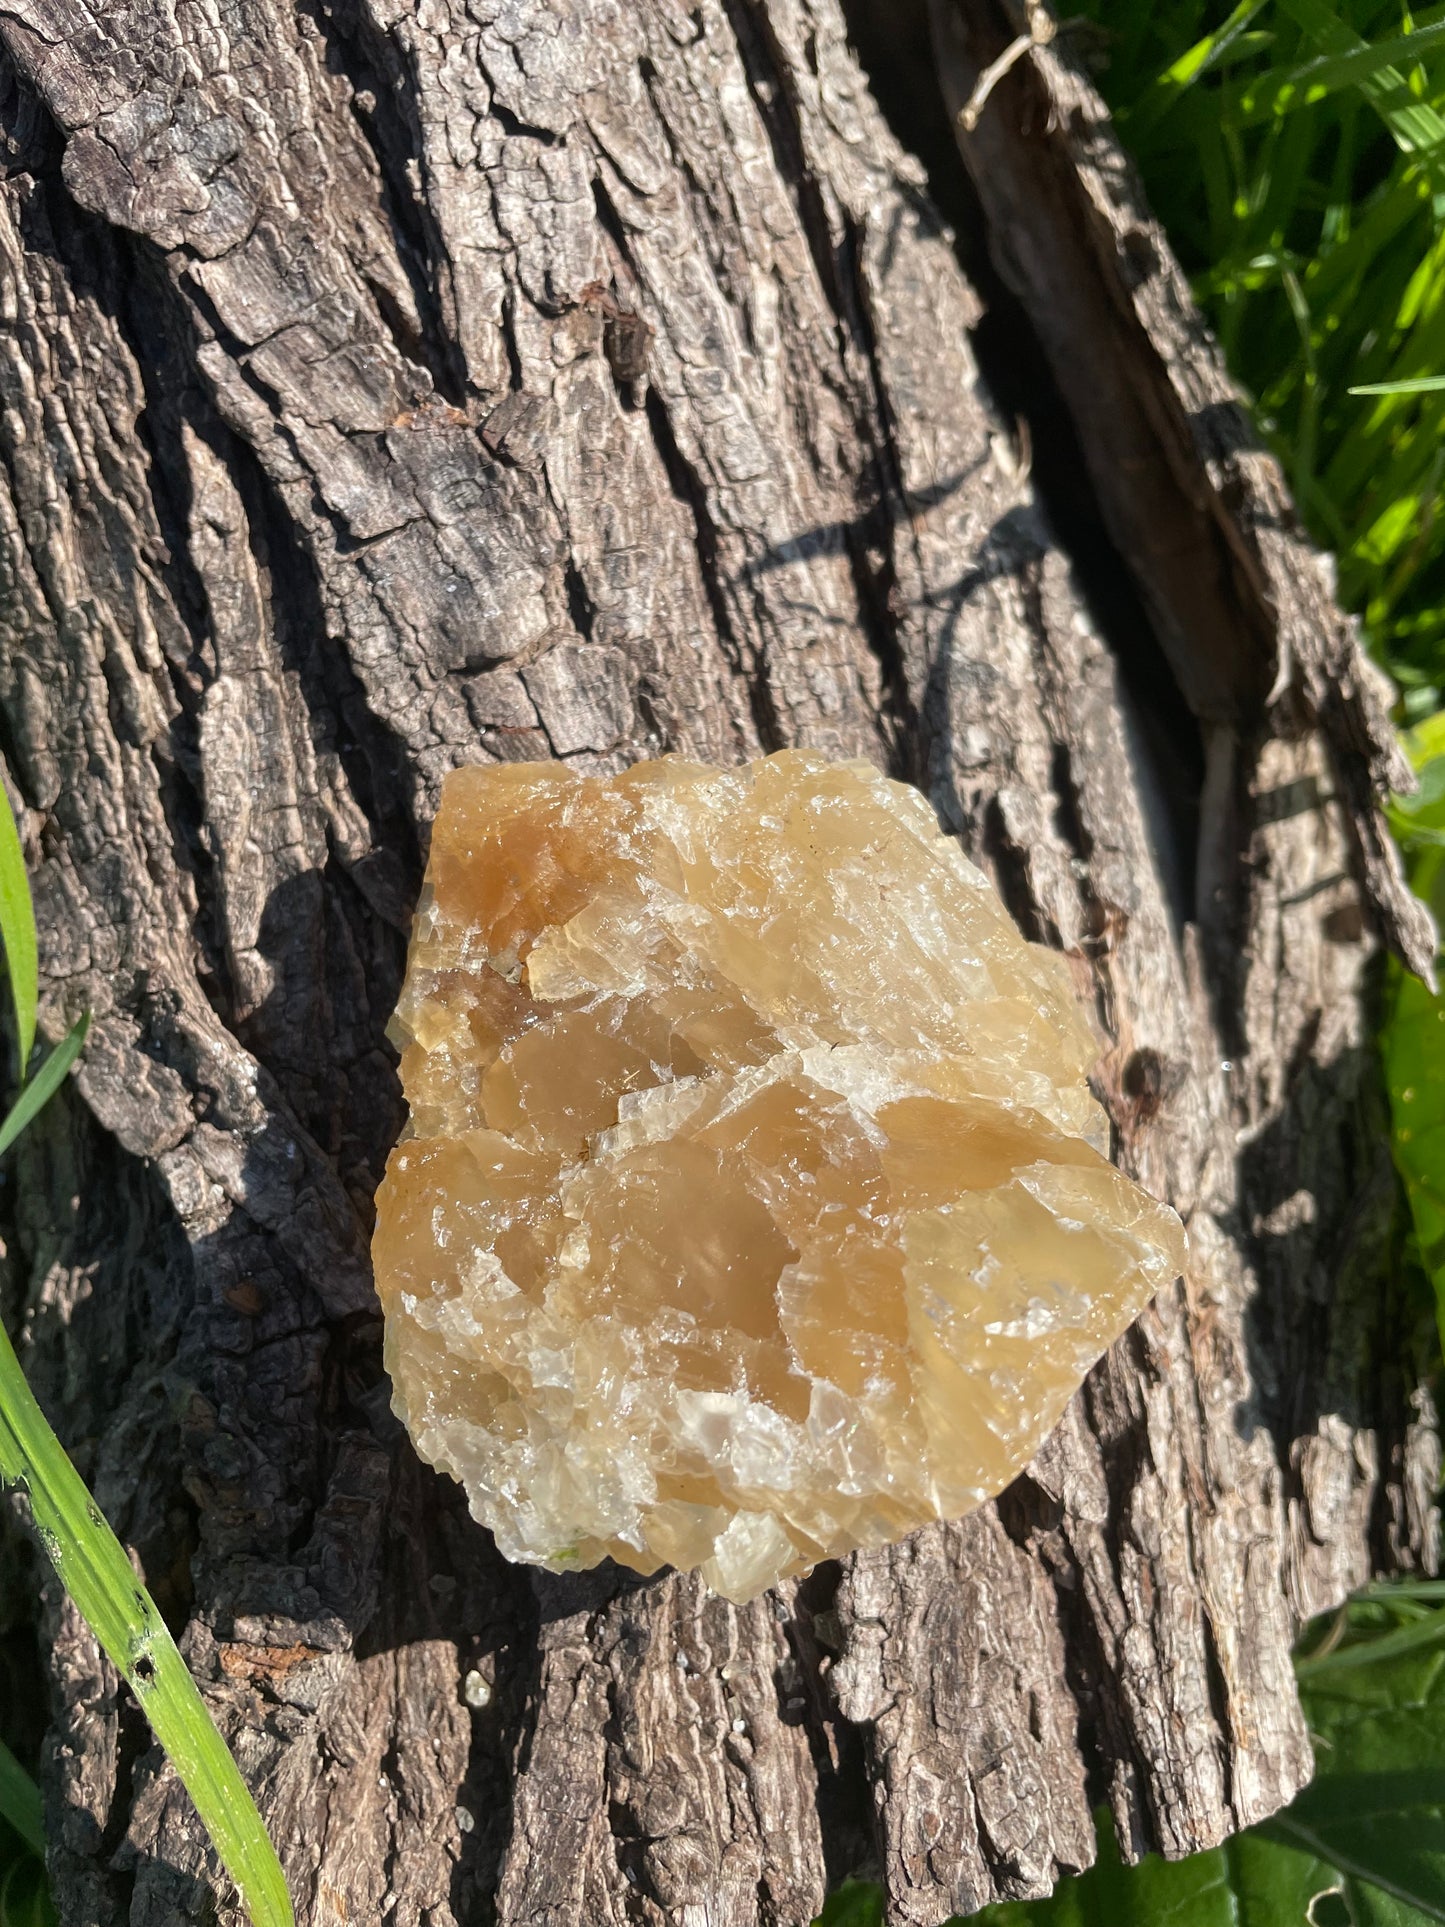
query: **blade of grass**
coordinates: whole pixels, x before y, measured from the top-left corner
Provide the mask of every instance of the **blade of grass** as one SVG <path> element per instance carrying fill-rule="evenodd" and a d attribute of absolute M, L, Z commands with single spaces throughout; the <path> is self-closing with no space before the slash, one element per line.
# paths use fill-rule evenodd
<path fill-rule="evenodd" d="M 1392 1605 L 1400 1601 L 1434 1601 L 1445 1602 L 1445 1580 L 1392 1580 L 1373 1582 L 1355 1595 L 1356 1600 L 1371 1604 L 1378 1602 Z"/>
<path fill-rule="evenodd" d="M 1431 105 L 1416 98 L 1404 76 L 1389 62 L 1381 59 L 1354 83 L 1376 109 L 1403 151 L 1417 155 L 1427 162 L 1434 173 L 1445 174 L 1445 122 Z M 1371 53 L 1370 44 L 1337 16 L 1323 0 L 1280 0 L 1281 7 L 1327 55 L 1338 57 Z"/>
<path fill-rule="evenodd" d="M 1203 37 L 1171 63 L 1136 103 L 1121 112 L 1121 120 L 1136 138 L 1170 113 L 1183 92 L 1218 65 L 1263 9 L 1266 0 L 1241 0 L 1223 24 L 1215 31 Z"/>
<path fill-rule="evenodd" d="M 1399 380 L 1356 385 L 1346 390 L 1350 396 L 1390 396 L 1418 394 L 1445 391 L 1445 375 L 1408 378 Z"/>
<path fill-rule="evenodd" d="M 1367 1640 L 1341 1646 L 1317 1656 L 1306 1655 L 1296 1659 L 1296 1672 L 1301 1682 L 1316 1683 L 1323 1677 L 1369 1665 L 1445 1641 L 1445 1609 Z"/>
<path fill-rule="evenodd" d="M 17 827 L 6 798 L 0 802 L 0 938 L 4 948 L 19 1047 L 19 1071 L 23 1080 L 34 1042 L 38 995 L 38 951 L 32 901 Z"/>
<path fill-rule="evenodd" d="M 1287 269 L 1283 278 L 1286 295 L 1300 334 L 1300 358 L 1303 369 L 1297 426 L 1294 438 L 1292 484 L 1297 496 L 1308 493 L 1314 471 L 1319 405 L 1319 374 L 1315 351 L 1315 335 L 1307 298 L 1296 275 Z"/>
<path fill-rule="evenodd" d="M 0 1816 L 35 1853 L 43 1857 L 45 1848 L 41 1797 L 38 1789 L 8 1747 L 0 1739 Z"/>
<path fill-rule="evenodd" d="M 153 1601 L 137 1579 L 126 1554 L 63 1451 L 28 1386 L 8 1337 L 0 1328 L 0 1483 L 24 1487 L 38 1534 L 67 1591 L 136 1696 L 204 1822 L 257 1927 L 295 1927 L 282 1870 L 247 1787 Z"/>
<path fill-rule="evenodd" d="M 35 1075 L 26 1085 L 0 1126 L 0 1156 L 4 1153 L 54 1094 L 78 1056 L 88 1032 L 91 1015 L 87 1012 L 75 1024 L 62 1042 L 48 1055 Z"/>
<path fill-rule="evenodd" d="M 1320 55 L 1298 66 L 1265 73 L 1241 88 L 1234 110 L 1244 126 L 1312 104 L 1345 87 L 1362 88 L 1398 60 L 1411 61 L 1445 47 L 1445 21 L 1383 42 L 1365 43 L 1350 53 Z"/>

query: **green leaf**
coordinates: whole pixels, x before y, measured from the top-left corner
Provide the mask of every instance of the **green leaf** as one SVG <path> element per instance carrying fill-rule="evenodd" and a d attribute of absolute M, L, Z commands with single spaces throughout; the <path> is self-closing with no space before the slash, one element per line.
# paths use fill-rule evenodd
<path fill-rule="evenodd" d="M 1286 1811 L 1259 1829 L 1265 1836 L 1318 1854 L 1342 1870 L 1346 1894 L 1362 1927 L 1414 1927 L 1421 1921 L 1445 1922 L 1445 1606 L 1423 1611 L 1418 1598 L 1402 1594 L 1397 1605 L 1385 1587 L 1349 1608 L 1347 1642 L 1298 1662 L 1303 1700 L 1316 1748 L 1317 1777 Z M 1367 1617 L 1384 1613 L 1381 1623 L 1370 1625 Z"/>
<path fill-rule="evenodd" d="M 7 1823 L 35 1854 L 43 1856 L 45 1848 L 41 1797 L 38 1789 L 5 1743 L 0 1739 L 0 1819 Z"/>
<path fill-rule="evenodd" d="M 18 830 L 7 799 L 0 795 L 0 939 L 4 949 L 17 1031 L 20 1072 L 22 1079 L 33 1047 L 38 1003 L 38 950 L 32 902 Z"/>
<path fill-rule="evenodd" d="M 20 1133 L 34 1118 L 59 1088 L 84 1045 L 90 1022 L 88 1011 L 78 1020 L 66 1037 L 45 1059 L 39 1070 L 24 1088 L 9 1112 L 0 1123 L 0 1156 L 8 1150 Z"/>
<path fill-rule="evenodd" d="M 882 1887 L 873 1882 L 848 1878 L 828 1898 L 822 1911 L 813 1927 L 884 1927 L 884 1899 Z"/>
<path fill-rule="evenodd" d="M 974 1927 L 1304 1927 L 1317 1898 L 1338 1888 L 1338 1876 L 1315 1856 L 1247 1833 L 1214 1850 L 1171 1863 L 1151 1855 L 1132 1868 L 1121 1862 L 1107 1810 L 1097 1813 L 1098 1860 L 1086 1874 L 1063 1880 L 1045 1900 L 996 1904 L 969 1918 Z"/>

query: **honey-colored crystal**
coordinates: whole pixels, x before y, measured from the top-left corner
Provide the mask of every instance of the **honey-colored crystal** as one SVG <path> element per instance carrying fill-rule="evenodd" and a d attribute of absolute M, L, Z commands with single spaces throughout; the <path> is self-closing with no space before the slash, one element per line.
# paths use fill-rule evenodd
<path fill-rule="evenodd" d="M 923 797 L 865 767 L 788 751 L 728 772 L 667 758 L 606 779 L 547 763 L 462 769 L 446 781 L 395 1030 L 412 1121 L 381 1187 L 374 1250 L 396 1406 L 423 1457 L 455 1475 L 508 1557 L 569 1569 L 611 1557 L 640 1571 L 697 1566 L 714 1589 L 738 1601 L 826 1556 L 899 1538 L 925 1520 L 959 1515 L 1002 1488 L 1033 1454 L 1090 1366 L 1184 1260 L 1179 1221 L 1107 1162 L 1105 1121 L 1084 1080 L 1097 1051 L 1056 956 L 1021 940 L 987 881 L 940 832 Z"/>

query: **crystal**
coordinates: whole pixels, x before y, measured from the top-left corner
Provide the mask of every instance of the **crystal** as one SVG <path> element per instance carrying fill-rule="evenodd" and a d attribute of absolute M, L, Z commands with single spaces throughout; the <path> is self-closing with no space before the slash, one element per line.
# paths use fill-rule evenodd
<path fill-rule="evenodd" d="M 640 1572 L 697 1567 L 714 1590 L 738 1602 L 826 1557 L 899 1539 L 926 1520 L 958 1516 L 1003 1488 L 1033 1454 L 1092 1364 L 1185 1261 L 1180 1221 L 1108 1162 L 1106 1117 L 1085 1082 L 1099 1048 L 1076 1008 L 1064 959 L 1021 938 L 987 880 L 941 832 L 923 796 L 865 766 L 791 750 L 727 771 L 668 757 L 603 777 L 552 762 L 463 768 L 446 779 L 394 1029 L 411 1120 L 380 1188 L 374 1256 L 396 1407 L 423 1458 L 454 1475 L 507 1557 L 570 1570 L 610 1557 Z"/>

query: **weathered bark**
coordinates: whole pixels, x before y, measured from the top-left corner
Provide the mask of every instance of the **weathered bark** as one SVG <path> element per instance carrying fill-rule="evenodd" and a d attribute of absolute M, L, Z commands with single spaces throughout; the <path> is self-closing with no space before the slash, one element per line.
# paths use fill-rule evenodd
<path fill-rule="evenodd" d="M 0 704 L 5 760 L 37 870 L 49 1033 L 87 1003 L 97 1020 L 79 1083 L 22 1149 L 7 1210 L 5 1299 L 40 1390 L 165 1606 L 275 1830 L 303 1921 L 805 1923 L 842 1873 L 881 1871 L 895 1922 L 931 1923 L 1089 1862 L 1091 1799 L 1108 1797 L 1127 1850 L 1191 1851 L 1278 1807 L 1310 1769 L 1287 1651 L 1294 1622 L 1376 1568 L 1433 1563 L 1435 1438 L 1411 1368 L 1409 1313 L 1382 1284 L 1394 1200 L 1368 1034 L 1380 939 L 1425 954 L 1372 808 L 1393 767 L 1378 697 L 1084 87 L 1045 57 L 1001 87 L 968 154 L 997 267 L 970 278 L 847 48 L 836 0 L 235 1 L 223 8 L 14 0 L 1 17 Z M 366 1256 L 372 1193 L 401 1111 L 384 1035 L 438 780 L 459 761 L 558 754 L 597 768 L 670 749 L 723 761 L 792 741 L 870 758 L 920 782 L 1028 929 L 1064 949 L 1098 1021 L 1119 1159 L 1188 1218 L 1193 1267 L 1101 1365 L 1038 1462 L 998 1505 L 737 1611 L 684 1578 L 558 1580 L 508 1568 L 389 1419 Z M 44 1620 L 55 1716 L 47 1770 L 55 1886 L 65 1927 L 209 1919 L 216 1884 L 194 1816 L 82 1627 L 51 1591 Z M 1104 526 L 1087 556 L 1066 551 L 974 360 L 982 287 L 1021 344 L 1031 328 L 1076 424 Z M 957 86 L 1007 31 L 985 0 L 940 0 L 939 41 Z M 1107 624 L 1081 584 L 1114 579 Z M 597 283 L 652 333 L 610 320 Z"/>

